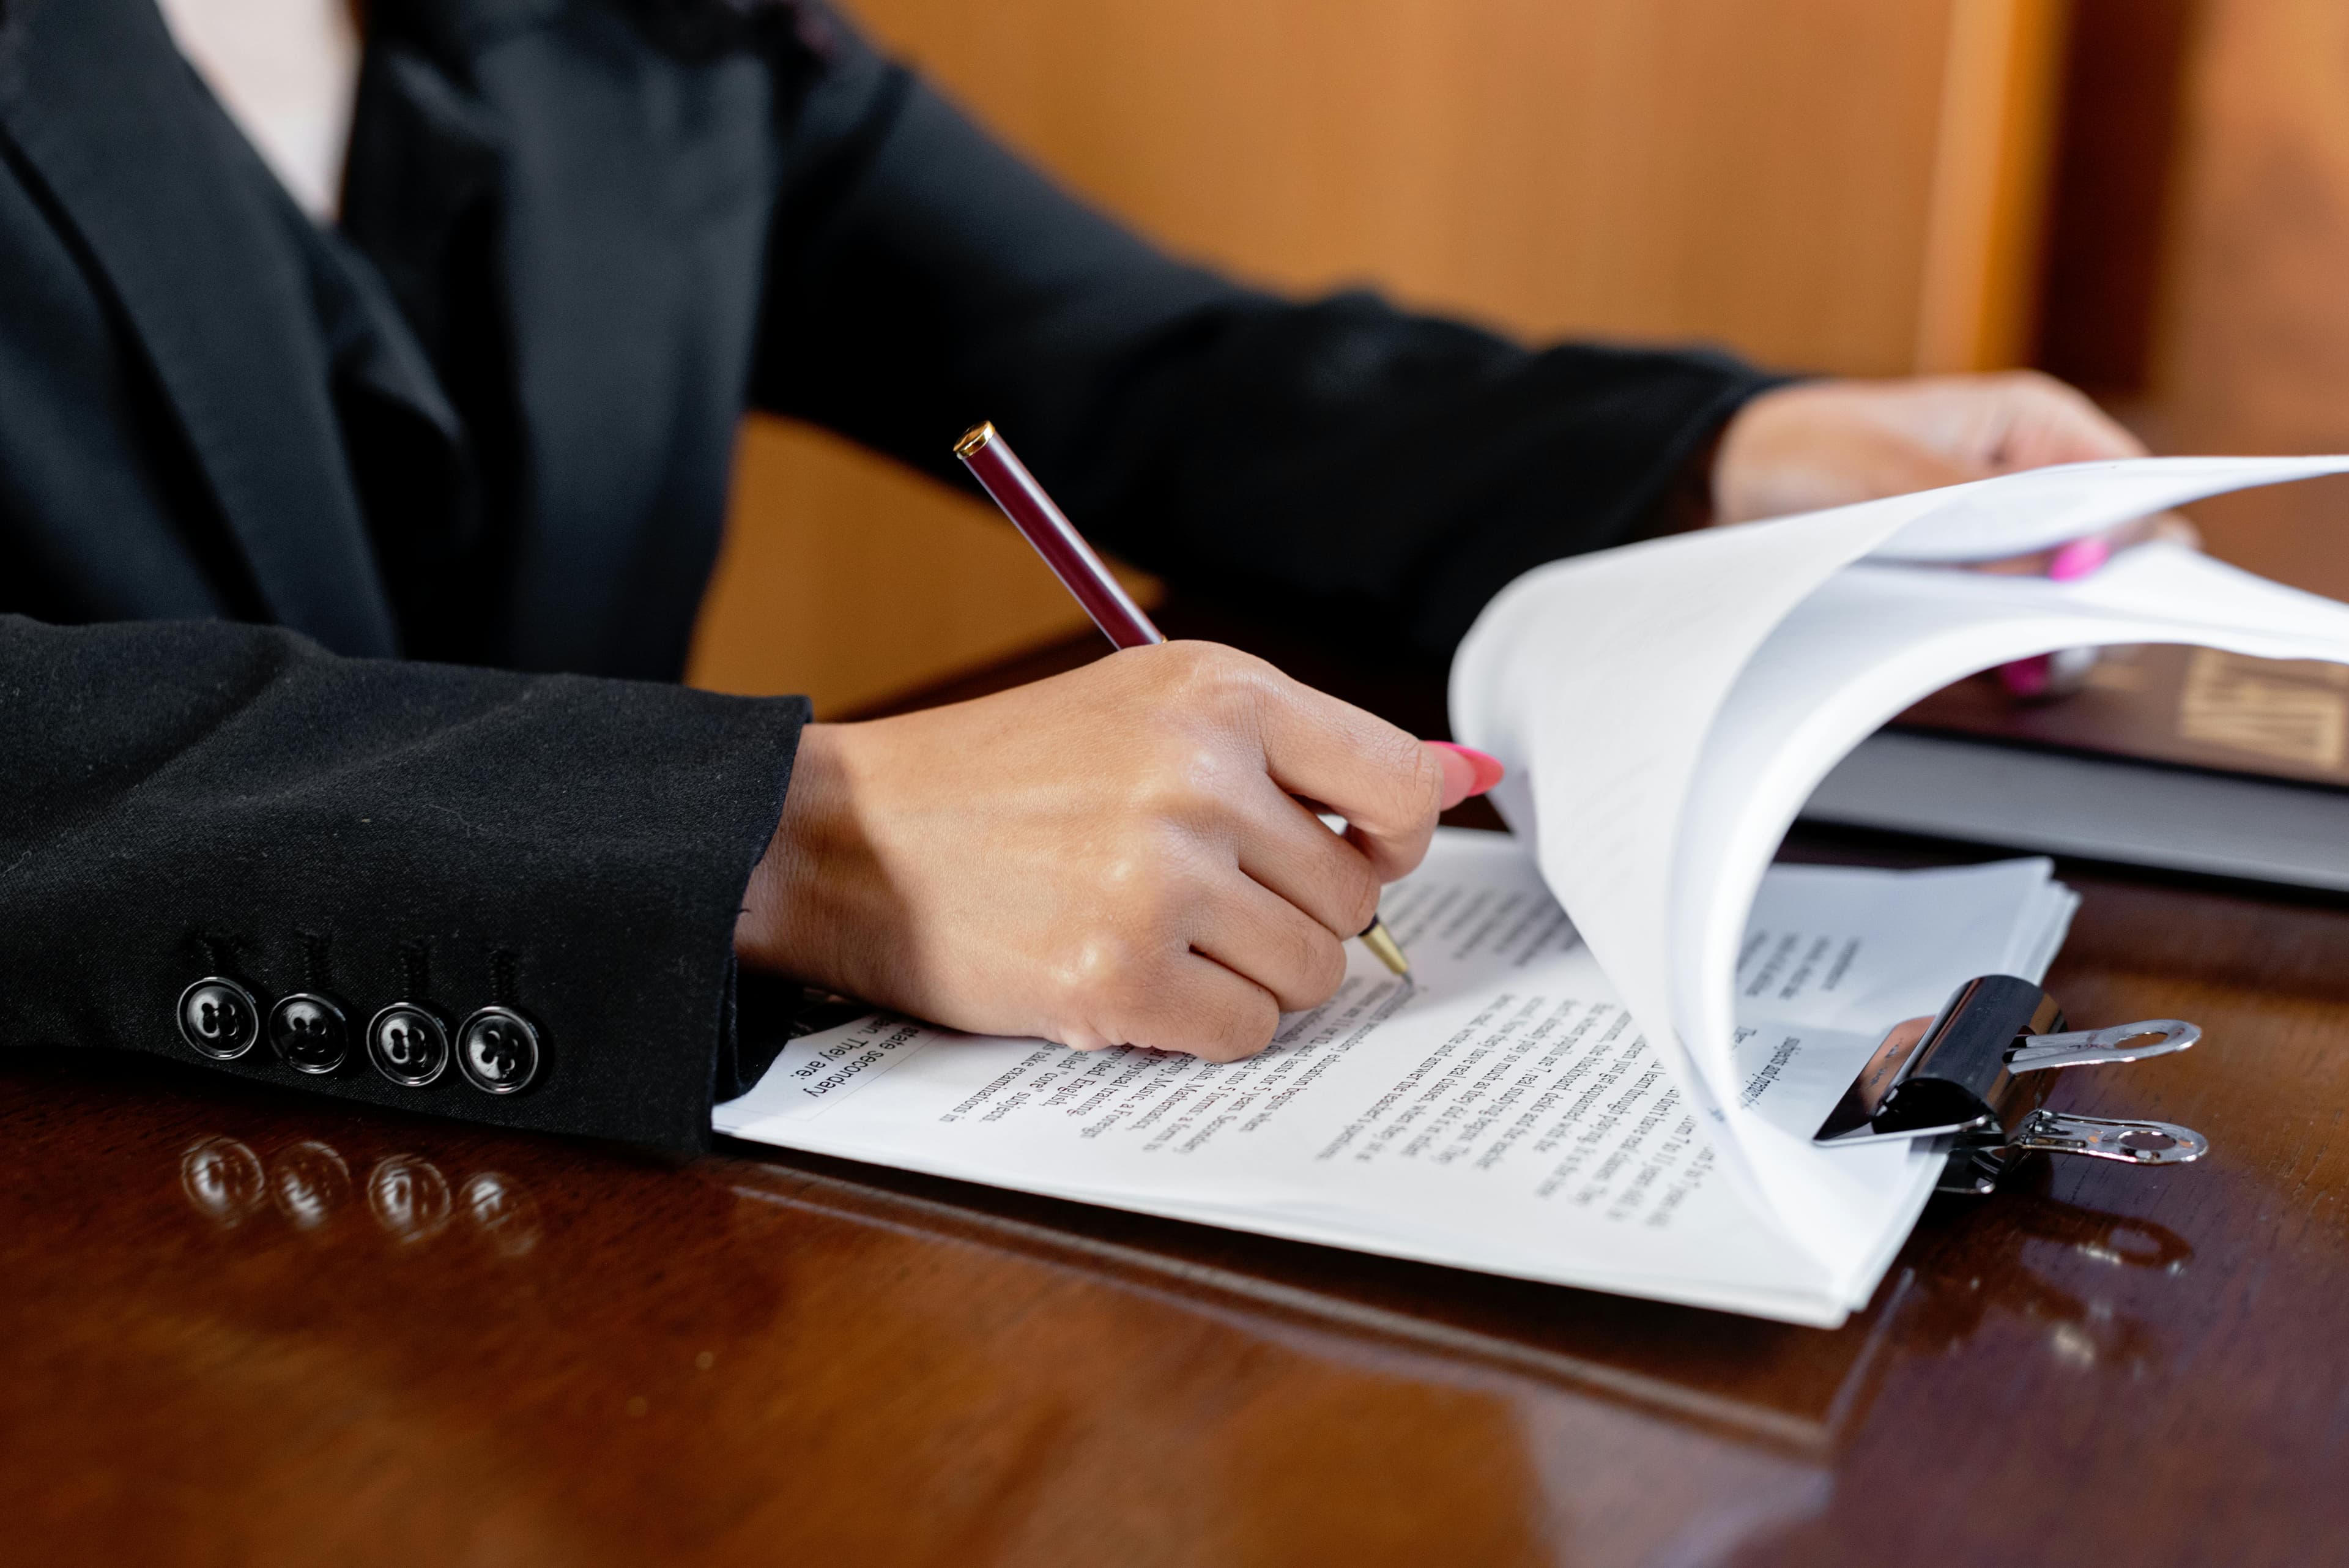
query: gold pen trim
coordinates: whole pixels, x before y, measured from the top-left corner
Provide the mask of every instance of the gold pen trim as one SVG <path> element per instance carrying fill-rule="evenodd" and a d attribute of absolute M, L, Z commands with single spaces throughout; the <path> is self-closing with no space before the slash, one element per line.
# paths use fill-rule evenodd
<path fill-rule="evenodd" d="M 983 421 L 966 431 L 955 444 L 954 452 L 960 459 L 968 459 L 995 440 L 997 433 L 991 421 Z"/>
<path fill-rule="evenodd" d="M 1358 939 L 1396 976 L 1408 978 L 1410 971 L 1409 962 L 1402 949 L 1378 918 L 1374 917 L 1371 925 L 1362 931 Z"/>

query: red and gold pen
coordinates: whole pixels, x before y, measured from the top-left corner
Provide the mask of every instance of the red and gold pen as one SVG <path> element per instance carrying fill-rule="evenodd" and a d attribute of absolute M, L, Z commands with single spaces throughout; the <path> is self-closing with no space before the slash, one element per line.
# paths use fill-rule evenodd
<path fill-rule="evenodd" d="M 955 445 L 955 453 L 1116 648 L 1156 645 L 1166 640 L 989 423 L 982 422 L 966 432 Z M 1402 950 L 1375 915 L 1359 940 L 1397 976 L 1408 976 L 1410 965 Z"/>

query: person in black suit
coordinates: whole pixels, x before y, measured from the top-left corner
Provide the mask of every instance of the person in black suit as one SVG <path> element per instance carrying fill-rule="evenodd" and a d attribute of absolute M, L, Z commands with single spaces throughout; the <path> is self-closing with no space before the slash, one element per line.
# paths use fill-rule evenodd
<path fill-rule="evenodd" d="M 1674 526 L 1676 496 L 1726 522 L 2044 462 L 2137 450 L 2077 396 L 2042 379 L 1788 384 L 1714 353 L 1584 345 L 1530 349 L 1357 293 L 1292 302 L 1168 258 L 1051 185 L 813 0 L 371 0 L 336 215 L 306 214 L 177 48 L 153 0 L 0 0 L 0 1018 L 14 1046 L 140 1049 L 350 1098 L 690 1152 L 708 1144 L 711 1102 L 748 1085 L 772 1054 L 773 1030 L 743 1026 L 746 969 L 841 989 L 968 1027 L 1234 1055 L 1263 1046 L 1277 1011 L 1326 996 L 1383 879 L 1409 867 L 1472 769 L 1227 649 L 1170 644 L 978 704 L 864 726 L 810 725 L 803 701 L 728 699 L 676 685 L 718 541 L 736 421 L 747 405 L 811 420 L 952 483 L 952 439 L 988 417 L 1101 542 L 1170 578 L 1260 589 L 1361 618 L 1439 655 L 1511 576 L 1545 560 Z M 1351 835 L 1323 831 L 1290 792 L 1344 809 Z"/>

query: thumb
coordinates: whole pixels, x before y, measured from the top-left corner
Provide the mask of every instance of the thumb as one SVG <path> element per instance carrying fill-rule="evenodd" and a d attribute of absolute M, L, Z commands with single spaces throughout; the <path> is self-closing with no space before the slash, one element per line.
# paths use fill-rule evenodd
<path fill-rule="evenodd" d="M 1436 757 L 1443 771 L 1444 784 L 1441 808 L 1448 810 L 1468 798 L 1485 794 L 1500 782 L 1506 774 L 1503 763 L 1487 753 L 1452 742 L 1422 742 Z"/>

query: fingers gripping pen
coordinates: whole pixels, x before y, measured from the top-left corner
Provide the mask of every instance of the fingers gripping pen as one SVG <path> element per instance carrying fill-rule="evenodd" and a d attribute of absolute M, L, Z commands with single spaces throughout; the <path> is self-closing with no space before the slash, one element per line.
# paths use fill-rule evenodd
<path fill-rule="evenodd" d="M 971 428 L 955 445 L 956 454 L 1114 646 L 1121 649 L 1158 644 L 1166 639 L 1004 441 L 990 422 Z M 1408 959 L 1376 915 L 1358 939 L 1397 976 L 1409 975 Z"/>

